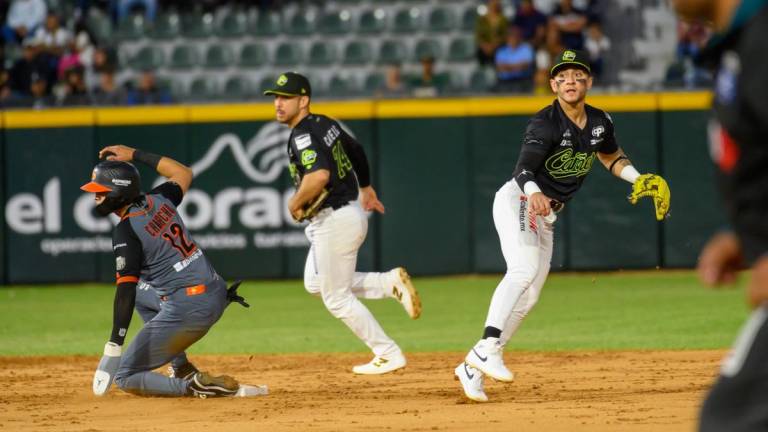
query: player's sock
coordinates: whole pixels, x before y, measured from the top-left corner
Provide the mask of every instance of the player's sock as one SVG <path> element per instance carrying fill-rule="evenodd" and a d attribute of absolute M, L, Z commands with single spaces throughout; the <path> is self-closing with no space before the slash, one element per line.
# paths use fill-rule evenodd
<path fill-rule="evenodd" d="M 493 338 L 500 338 L 502 331 L 499 329 L 495 327 L 491 326 L 486 326 L 488 327 L 485 327 L 482 339 Z"/>

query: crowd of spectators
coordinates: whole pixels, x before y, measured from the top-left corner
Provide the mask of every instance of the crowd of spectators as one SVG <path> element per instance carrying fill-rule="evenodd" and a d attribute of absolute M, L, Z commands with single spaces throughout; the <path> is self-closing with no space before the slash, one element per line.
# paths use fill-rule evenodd
<path fill-rule="evenodd" d="M 587 7 L 583 9 L 575 7 L 572 0 L 560 0 L 548 14 L 538 10 L 532 0 L 514 0 L 513 5 L 514 14 L 506 17 L 501 0 L 487 0 L 484 13 L 477 18 L 475 35 L 477 46 L 477 59 L 480 66 L 494 67 L 497 79 L 492 91 L 527 93 L 534 90 L 538 93 L 547 92 L 549 87 L 548 80 L 553 57 L 561 50 L 566 48 L 584 50 L 589 53 L 593 66 L 594 75 L 598 80 L 602 77 L 605 53 L 610 49 L 610 42 L 601 29 L 600 0 L 591 0 L 584 2 Z"/>

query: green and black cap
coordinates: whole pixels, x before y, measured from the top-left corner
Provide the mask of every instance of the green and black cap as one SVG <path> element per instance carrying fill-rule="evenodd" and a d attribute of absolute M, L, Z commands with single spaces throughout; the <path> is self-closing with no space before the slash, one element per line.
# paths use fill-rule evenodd
<path fill-rule="evenodd" d="M 308 79 L 304 76 L 295 72 L 286 72 L 279 76 L 275 83 L 275 86 L 271 89 L 264 91 L 263 95 L 300 96 L 307 96 L 311 97 L 311 87 Z"/>
<path fill-rule="evenodd" d="M 582 69 L 591 75 L 591 69 L 589 63 L 588 54 L 584 51 L 578 50 L 566 49 L 557 56 L 554 64 L 550 71 L 550 76 L 553 77 L 562 69 L 568 67 L 577 67 Z"/>

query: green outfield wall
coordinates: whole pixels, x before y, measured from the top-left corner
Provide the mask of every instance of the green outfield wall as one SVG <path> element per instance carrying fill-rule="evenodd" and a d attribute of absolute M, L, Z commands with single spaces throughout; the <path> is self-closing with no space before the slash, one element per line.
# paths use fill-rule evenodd
<path fill-rule="evenodd" d="M 290 130 L 274 121 L 271 104 L 252 104 L 1 112 L 0 155 L 0 191 L 4 204 L 0 237 L 0 279 L 4 284 L 112 280 L 114 276 L 111 237 L 112 222 L 94 217 L 92 197 L 77 188 L 89 178 L 99 147 L 119 143 L 170 156 L 194 168 L 195 180 L 180 209 L 191 232 L 225 278 L 272 278 L 301 277 L 308 244 L 301 226 L 292 222 L 284 204 L 292 192 L 286 168 L 285 144 Z M 331 102 L 313 104 L 313 111 L 335 117 L 366 146 L 377 190 L 387 209 L 386 215 L 370 217 L 368 237 L 358 260 L 360 270 L 386 269 L 403 264 L 415 275 L 504 271 L 504 265 L 490 212 L 494 193 L 512 174 L 528 117 L 551 102 L 550 97 Z M 713 167 L 707 155 L 706 132 L 710 95 L 706 93 L 591 96 L 588 102 L 612 114 L 620 144 L 641 171 L 659 172 L 668 179 L 672 192 L 672 217 L 660 224 L 655 221 L 650 201 L 633 207 L 625 201 L 631 187 L 596 165 L 577 197 L 561 212 L 556 228 L 553 270 L 616 269 L 693 266 L 705 238 L 724 223 L 713 181 Z M 160 180 L 146 167 L 140 167 L 145 191 Z"/>

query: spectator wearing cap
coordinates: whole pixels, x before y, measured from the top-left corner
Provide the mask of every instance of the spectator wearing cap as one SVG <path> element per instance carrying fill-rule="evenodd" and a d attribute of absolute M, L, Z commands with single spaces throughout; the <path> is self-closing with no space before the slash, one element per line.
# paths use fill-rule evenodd
<path fill-rule="evenodd" d="M 559 5 L 556 6 L 550 18 L 550 25 L 555 27 L 559 31 L 561 40 L 566 49 L 582 50 L 584 43 L 583 33 L 587 24 L 587 15 L 585 11 L 573 7 L 572 0 L 561 0 Z"/>
<path fill-rule="evenodd" d="M 521 29 L 521 35 L 523 39 L 534 47 L 539 47 L 544 44 L 545 40 L 547 21 L 547 17 L 534 7 L 532 0 L 522 0 L 511 23 Z"/>
<path fill-rule="evenodd" d="M 47 11 L 47 6 L 44 0 L 13 0 L 8 12 L 5 25 L 2 29 L 2 35 L 6 43 L 19 43 L 29 36 L 33 35 L 37 28 L 44 22 Z"/>
<path fill-rule="evenodd" d="M 413 78 L 410 83 L 413 97 L 436 97 L 445 90 L 447 85 L 445 76 L 435 72 L 435 61 L 433 57 L 429 56 L 425 56 L 420 59 L 421 67 L 421 73 Z"/>
<path fill-rule="evenodd" d="M 495 57 L 495 53 L 498 48 L 503 42 L 506 29 L 508 25 L 507 19 L 503 14 L 501 8 L 500 0 L 488 0 L 486 13 L 481 15 L 477 19 L 475 29 L 475 36 L 477 48 L 477 59 L 480 65 L 492 65 Z"/>
<path fill-rule="evenodd" d="M 150 71 L 144 71 L 141 75 L 138 84 L 135 88 L 131 88 L 127 93 L 126 100 L 126 105 L 141 105 L 164 104 L 171 104 L 173 101 L 169 93 L 164 89 L 159 87 L 156 82 L 156 78 L 154 72 Z"/>
<path fill-rule="evenodd" d="M 495 59 L 497 75 L 496 91 L 505 92 L 526 92 L 531 90 L 534 64 L 534 51 L 530 44 L 522 40 L 520 27 L 515 26 L 510 26 L 507 31 L 506 39 L 506 43 L 497 50 Z"/>

